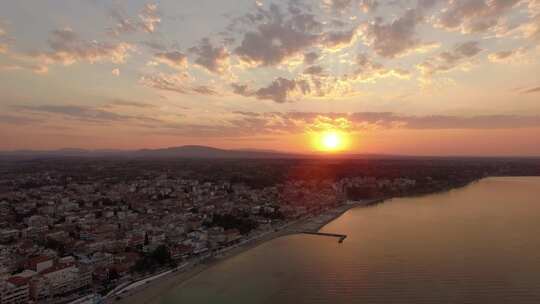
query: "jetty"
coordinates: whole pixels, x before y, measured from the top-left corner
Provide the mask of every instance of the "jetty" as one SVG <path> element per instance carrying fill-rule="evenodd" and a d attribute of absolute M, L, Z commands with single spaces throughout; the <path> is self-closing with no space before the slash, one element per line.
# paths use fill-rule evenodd
<path fill-rule="evenodd" d="M 348 235 L 341 234 L 327 233 L 304 231 L 299 232 L 303 234 L 316 235 L 328 237 L 334 237 L 338 238 L 338 242 L 341 243 L 344 241 L 347 236 Z"/>

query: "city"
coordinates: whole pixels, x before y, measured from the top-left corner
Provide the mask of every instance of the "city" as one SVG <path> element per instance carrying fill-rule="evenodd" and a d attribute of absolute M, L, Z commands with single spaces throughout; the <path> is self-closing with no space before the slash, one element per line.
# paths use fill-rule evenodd
<path fill-rule="evenodd" d="M 462 186 L 488 175 L 540 175 L 540 163 L 536 160 L 469 160 L 465 159 L 357 160 L 312 161 L 308 160 L 215 160 L 211 161 L 181 160 L 61 159 L 18 161 L 2 166 L 0 206 L 0 259 L 2 283 L 1 303 L 25 303 L 29 301 L 44 303 L 66 303 L 79 299 L 112 301 L 121 299 L 123 294 L 155 278 L 177 271 L 181 272 L 226 254 L 230 250 L 271 234 L 286 231 L 290 224 L 299 220 L 309 220 L 355 201 L 415 195 L 447 190 Z M 256 181 L 269 165 L 275 168 L 266 182 Z M 216 178 L 211 172 L 229 166 L 229 173 Z M 369 171 L 378 172 L 370 176 Z"/>

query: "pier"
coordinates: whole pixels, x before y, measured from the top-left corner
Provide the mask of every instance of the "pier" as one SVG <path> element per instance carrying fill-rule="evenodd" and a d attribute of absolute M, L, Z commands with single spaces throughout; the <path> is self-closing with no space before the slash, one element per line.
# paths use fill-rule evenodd
<path fill-rule="evenodd" d="M 341 234 L 325 233 L 317 232 L 303 231 L 299 233 L 303 233 L 302 234 L 316 235 L 330 237 L 334 237 L 338 238 L 338 242 L 341 243 L 342 243 L 347 236 L 348 235 Z"/>

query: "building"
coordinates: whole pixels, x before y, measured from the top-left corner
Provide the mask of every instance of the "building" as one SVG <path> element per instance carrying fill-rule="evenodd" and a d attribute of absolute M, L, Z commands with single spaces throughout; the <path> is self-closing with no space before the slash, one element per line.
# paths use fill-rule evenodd
<path fill-rule="evenodd" d="M 30 299 L 29 284 L 29 278 L 21 276 L 13 276 L 0 283 L 0 304 L 24 304 L 28 303 Z"/>

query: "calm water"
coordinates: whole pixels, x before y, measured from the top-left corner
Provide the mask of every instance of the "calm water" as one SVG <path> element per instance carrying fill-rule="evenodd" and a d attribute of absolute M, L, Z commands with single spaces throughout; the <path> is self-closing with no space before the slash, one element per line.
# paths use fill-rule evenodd
<path fill-rule="evenodd" d="M 464 188 L 445 193 L 417 198 L 395 199 L 374 207 L 351 210 L 325 227 L 323 231 L 349 234 L 343 245 L 332 238 L 296 235 L 275 240 L 221 263 L 171 291 L 162 298 L 161 303 L 404 303 L 540 303 L 540 178 L 489 178 Z"/>

